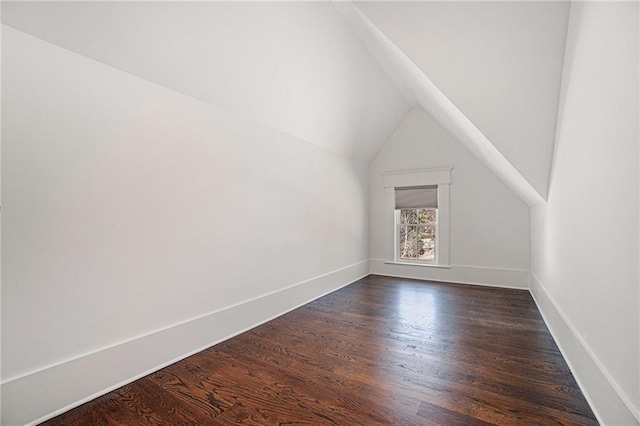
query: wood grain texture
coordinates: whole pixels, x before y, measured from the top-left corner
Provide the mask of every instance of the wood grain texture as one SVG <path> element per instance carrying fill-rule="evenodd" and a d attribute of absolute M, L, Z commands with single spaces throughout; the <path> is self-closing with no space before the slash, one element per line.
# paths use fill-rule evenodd
<path fill-rule="evenodd" d="M 185 359 L 48 421 L 46 425 L 145 425 L 332 424 L 525 425 L 587 425 L 598 424 L 527 291 L 429 282 L 371 275 L 267 323 Z"/>

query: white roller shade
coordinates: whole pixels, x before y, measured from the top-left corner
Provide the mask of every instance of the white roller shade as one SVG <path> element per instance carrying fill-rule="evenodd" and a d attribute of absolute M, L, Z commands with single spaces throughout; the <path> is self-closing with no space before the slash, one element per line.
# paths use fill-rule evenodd
<path fill-rule="evenodd" d="M 433 208 L 438 208 L 437 195 L 437 186 L 426 186 L 424 187 L 417 187 L 395 188 L 395 208 L 398 209 Z"/>

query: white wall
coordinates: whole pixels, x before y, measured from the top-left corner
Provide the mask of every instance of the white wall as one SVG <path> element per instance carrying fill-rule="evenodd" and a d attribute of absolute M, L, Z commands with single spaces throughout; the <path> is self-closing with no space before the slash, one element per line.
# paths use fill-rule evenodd
<path fill-rule="evenodd" d="M 2 221 L 1 216 L 1 208 L 0 210 L 0 310 L 2 305 L 2 264 L 1 243 L 2 239 L 1 234 Z M 1 344 L 2 340 L 1 311 L 0 313 L 0 377 L 1 379 L 2 361 L 2 351 Z M 2 104 L 1 99 L 2 89 L 2 85 L 0 84 L 0 130 L 2 127 Z M 2 422 L 2 388 L 0 385 L 0 425 Z M 2 193 L 1 189 L 2 167 L 2 162 L 0 158 L 0 207 L 1 205 Z M 1 59 L 2 45 L 2 32 L 0 29 L 0 57 Z M 0 64 L 0 82 L 2 81 L 2 68 Z M 0 134 L 0 156 L 1 158 L 1 136 Z M 0 21 L 1 19 L 1 8 L 0 6 Z"/>
<path fill-rule="evenodd" d="M 506 185 L 529 206 L 541 205 L 545 200 L 542 196 L 505 157 L 492 143 L 428 77 L 419 67 L 382 32 L 351 2 L 336 2 L 335 5 L 388 74 L 403 92 L 412 106 L 420 106 L 433 117 Z"/>
<path fill-rule="evenodd" d="M 3 23 L 107 64 L 326 148 L 368 162 L 382 146 L 408 108 L 405 99 L 332 5 L 328 2 L 55 2 L 3 2 Z"/>
<path fill-rule="evenodd" d="M 638 263 L 638 166 L 639 115 L 638 100 L 638 3 L 577 2 L 572 5 L 565 63 L 556 148 L 548 204 L 532 210 L 532 290 L 573 371 L 600 419 L 607 424 L 636 424 L 640 421 L 639 286 Z"/>
<path fill-rule="evenodd" d="M 370 165 L 371 229 L 370 250 L 372 261 L 372 272 L 405 275 L 423 278 L 527 288 L 529 263 L 529 208 L 461 145 L 436 121 L 420 108 L 412 108 L 389 140 Z M 412 266 L 384 265 L 385 248 L 384 195 L 382 172 L 439 167 L 453 166 L 450 193 L 450 250 L 451 269 L 447 269 Z"/>
<path fill-rule="evenodd" d="M 383 1 L 359 1 L 355 4 L 445 95 L 491 142 L 535 189 L 542 197 L 546 198 L 552 153 L 569 5 L 566 1 L 484 2 L 434 1 L 401 2 Z"/>
<path fill-rule="evenodd" d="M 3 204 L 2 339 L 3 422 L 23 425 L 205 345 L 300 304 L 368 273 L 368 165 L 267 127 L 105 65 L 3 25 L 2 74 Z M 187 329 L 213 317 L 207 328 Z M 211 314 L 233 315 L 223 320 Z"/>

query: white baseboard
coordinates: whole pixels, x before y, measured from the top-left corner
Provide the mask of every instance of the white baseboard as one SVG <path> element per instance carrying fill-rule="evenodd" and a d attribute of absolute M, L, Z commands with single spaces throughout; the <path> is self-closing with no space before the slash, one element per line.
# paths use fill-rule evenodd
<path fill-rule="evenodd" d="M 369 274 L 369 261 L 365 260 L 291 286 L 162 330 L 34 372 L 3 383 L 1 387 L 2 403 L 2 425 L 20 425 L 35 424 L 44 421 L 204 349 L 270 320 L 357 280 Z"/>
<path fill-rule="evenodd" d="M 601 425 L 618 425 L 631 426 L 640 425 L 640 411 L 622 391 L 562 311 L 553 300 L 535 274 L 531 273 L 530 291 L 543 318 L 562 354 L 570 368 L 579 386 Z"/>
<path fill-rule="evenodd" d="M 528 290 L 529 286 L 529 270 L 493 268 L 457 265 L 453 265 L 447 268 L 385 263 L 384 259 L 371 259 L 371 274 L 405 278 L 420 279 L 425 280 L 480 285 Z"/>

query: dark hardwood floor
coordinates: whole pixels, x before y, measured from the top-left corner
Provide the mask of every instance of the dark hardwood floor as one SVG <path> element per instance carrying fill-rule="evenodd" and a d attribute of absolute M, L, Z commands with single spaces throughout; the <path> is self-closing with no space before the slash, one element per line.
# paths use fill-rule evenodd
<path fill-rule="evenodd" d="M 372 275 L 267 323 L 192 356 L 46 422 L 51 425 L 316 424 L 335 424 L 506 425 L 588 425 L 597 423 L 528 292 L 524 291 L 391 278 Z"/>

